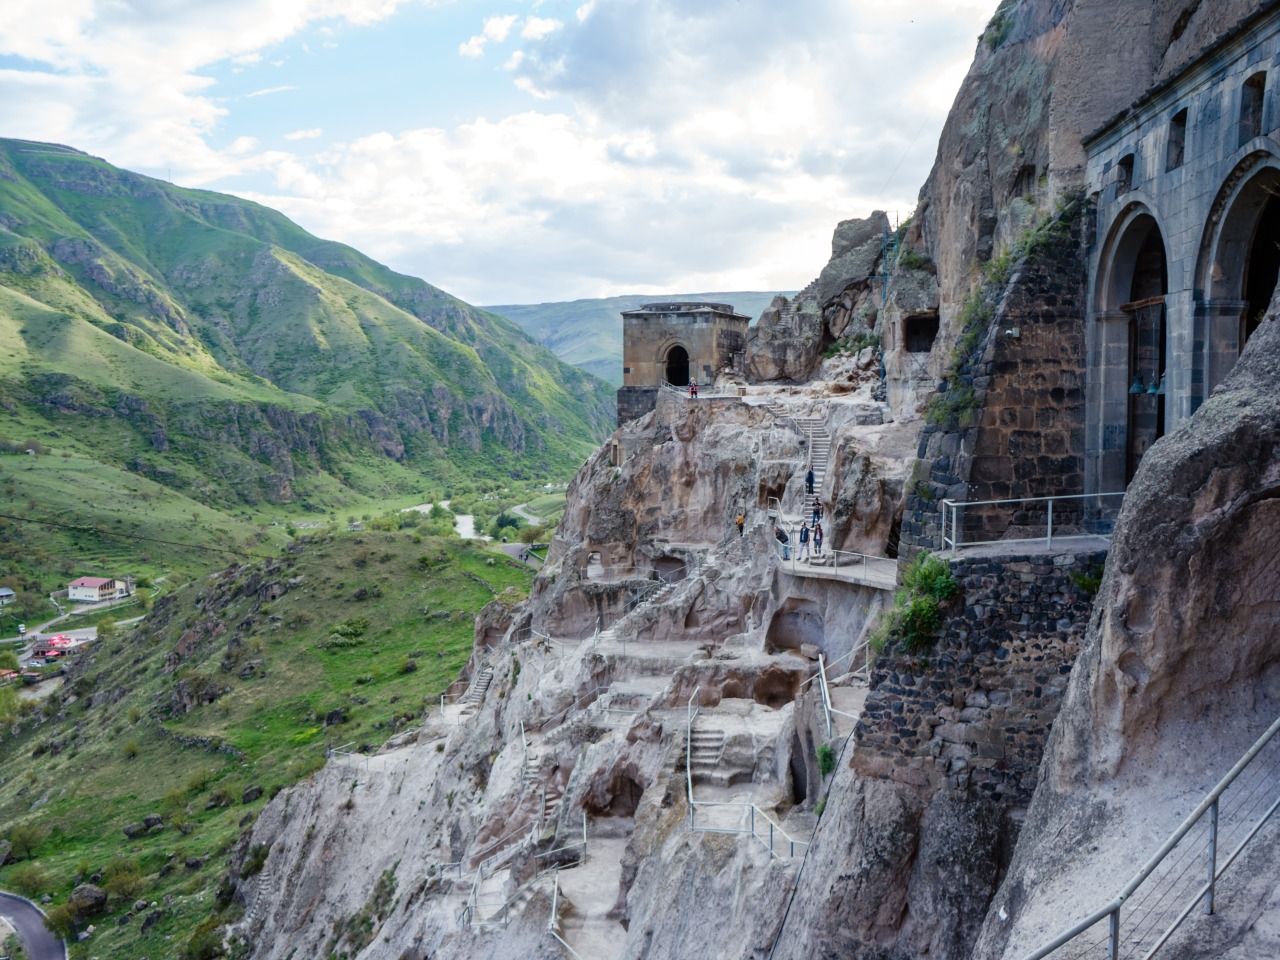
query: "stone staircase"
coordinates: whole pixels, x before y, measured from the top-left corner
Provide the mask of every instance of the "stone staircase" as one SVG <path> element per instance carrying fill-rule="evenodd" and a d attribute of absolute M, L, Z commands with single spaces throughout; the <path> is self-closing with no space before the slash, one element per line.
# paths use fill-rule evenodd
<path fill-rule="evenodd" d="M 541 757 L 531 751 L 522 773 L 523 795 L 513 819 L 525 819 L 530 822 L 536 821 L 541 814 L 542 825 L 555 822 L 563 796 L 562 788 L 554 782 L 544 781 L 540 774 Z M 543 800 L 545 793 L 545 807 Z"/>
<path fill-rule="evenodd" d="M 720 729 L 695 726 L 691 733 L 690 752 L 689 758 L 691 771 L 697 780 L 710 780 L 715 778 L 715 773 L 723 754 L 726 734 Z"/>
<path fill-rule="evenodd" d="M 255 889 L 254 898 L 252 903 L 243 920 L 246 931 L 255 931 L 260 925 L 266 910 L 266 906 L 275 899 L 277 893 L 274 873 L 269 861 L 264 865 L 258 876 L 258 883 Z"/>
<path fill-rule="evenodd" d="M 829 467 L 832 438 L 822 417 L 794 416 L 775 400 L 768 400 L 766 406 L 779 419 L 790 419 L 794 421 L 802 433 L 809 441 L 807 455 L 800 467 L 801 477 L 807 470 L 808 466 L 812 465 L 815 476 L 814 489 L 820 495 L 824 480 Z M 806 493 L 805 502 L 805 512 L 800 518 L 806 520 L 810 518 L 809 508 L 813 500 Z"/>
<path fill-rule="evenodd" d="M 492 682 L 494 675 L 494 670 L 490 665 L 486 664 L 477 676 L 465 695 L 459 702 L 462 716 L 470 716 L 478 710 Z"/>

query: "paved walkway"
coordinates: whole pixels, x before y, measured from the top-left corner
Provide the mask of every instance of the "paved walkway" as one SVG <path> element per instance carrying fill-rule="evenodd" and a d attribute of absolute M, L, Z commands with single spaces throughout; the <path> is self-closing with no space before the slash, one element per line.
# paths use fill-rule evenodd
<path fill-rule="evenodd" d="M 780 562 L 780 570 L 791 575 L 840 581 L 885 590 L 895 590 L 897 583 L 897 561 L 889 558 L 878 558 L 832 557 L 829 553 L 813 560 L 796 561 L 794 551 L 790 560 Z"/>

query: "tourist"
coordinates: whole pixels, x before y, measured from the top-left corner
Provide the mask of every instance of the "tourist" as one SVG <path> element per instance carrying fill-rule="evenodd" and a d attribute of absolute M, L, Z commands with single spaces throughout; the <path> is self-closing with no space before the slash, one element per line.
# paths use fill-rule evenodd
<path fill-rule="evenodd" d="M 696 395 L 696 390 L 694 382 L 691 380 L 688 385 L 688 394 L 689 398 L 694 398 Z"/>
<path fill-rule="evenodd" d="M 744 534 L 745 515 L 740 511 L 735 520 L 738 532 L 740 537 Z"/>
<path fill-rule="evenodd" d="M 820 557 L 821 555 L 824 534 L 820 523 L 815 521 L 813 532 L 813 547 L 815 556 Z"/>
<path fill-rule="evenodd" d="M 775 537 L 781 547 L 782 555 L 782 559 L 785 561 L 790 559 L 789 546 L 789 536 L 779 527 L 775 524 L 774 533 Z"/>
<path fill-rule="evenodd" d="M 813 501 L 812 510 L 812 523 L 816 526 L 822 518 L 823 514 L 823 506 L 816 496 Z"/>
<path fill-rule="evenodd" d="M 694 399 L 698 398 L 699 389 L 698 384 L 696 380 L 691 382 L 691 395 Z"/>
<path fill-rule="evenodd" d="M 814 494 L 815 476 L 812 465 L 810 463 L 805 478 L 807 495 L 811 496 Z"/>
<path fill-rule="evenodd" d="M 799 535 L 800 547 L 798 559 L 805 560 L 808 558 L 810 549 L 810 529 L 807 523 L 802 522 L 802 524 Z"/>

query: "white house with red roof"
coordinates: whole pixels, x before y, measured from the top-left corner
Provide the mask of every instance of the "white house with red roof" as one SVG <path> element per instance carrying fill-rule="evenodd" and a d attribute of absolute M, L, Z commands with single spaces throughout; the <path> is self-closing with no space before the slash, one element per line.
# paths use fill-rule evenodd
<path fill-rule="evenodd" d="M 68 598 L 74 602 L 100 602 L 122 598 L 131 595 L 131 581 L 127 579 L 123 580 L 86 576 L 72 581 L 68 586 Z"/>

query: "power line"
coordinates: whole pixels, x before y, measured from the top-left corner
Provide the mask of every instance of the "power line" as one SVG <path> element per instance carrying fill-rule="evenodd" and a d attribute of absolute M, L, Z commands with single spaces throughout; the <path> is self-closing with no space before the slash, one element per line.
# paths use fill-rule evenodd
<path fill-rule="evenodd" d="M 921 122 L 915 133 L 915 134 L 895 166 L 882 186 L 880 192 L 882 198 L 885 191 L 910 152 L 928 120 L 928 115 Z"/>
<path fill-rule="evenodd" d="M 275 556 L 258 554 L 228 547 L 214 547 L 197 544 L 188 544 L 140 535 L 114 532 L 94 527 L 81 526 L 53 521 L 4 514 L 0 514 L 0 518 L 20 522 L 53 527 L 76 532 L 136 541 L 141 541 L 218 554 L 230 554 L 264 560 L 279 559 Z"/>

